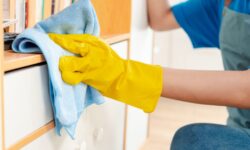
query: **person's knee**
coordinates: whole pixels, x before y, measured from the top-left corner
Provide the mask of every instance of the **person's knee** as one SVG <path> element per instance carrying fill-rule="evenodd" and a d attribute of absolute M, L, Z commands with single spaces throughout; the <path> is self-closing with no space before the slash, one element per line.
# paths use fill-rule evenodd
<path fill-rule="evenodd" d="M 171 145 L 171 150 L 186 150 L 190 149 L 195 150 L 199 148 L 202 144 L 200 140 L 199 139 L 201 133 L 202 135 L 203 125 L 201 124 L 191 124 L 180 128 L 181 129 L 178 129 L 173 138 Z"/>

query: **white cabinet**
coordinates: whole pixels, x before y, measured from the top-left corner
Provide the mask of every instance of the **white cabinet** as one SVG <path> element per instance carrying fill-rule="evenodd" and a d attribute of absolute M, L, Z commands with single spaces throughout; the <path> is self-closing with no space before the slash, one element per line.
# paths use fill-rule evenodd
<path fill-rule="evenodd" d="M 36 130 L 53 120 L 53 115 L 49 97 L 47 65 L 38 65 L 6 73 L 4 77 L 4 82 L 5 86 L 4 90 L 5 98 L 5 110 L 6 146 L 9 147 Z M 116 101 L 105 97 L 106 101 L 103 105 L 93 105 L 87 108 L 83 113 L 79 121 L 76 132 L 76 139 L 72 141 L 63 129 L 62 132 L 62 136 L 60 137 L 56 135 L 54 130 L 50 131 L 24 147 L 21 149 L 28 150 L 78 150 L 123 150 L 124 145 L 125 117 L 125 104 Z M 124 41 L 112 45 L 113 49 L 122 57 L 126 59 L 128 51 L 128 41 Z"/>

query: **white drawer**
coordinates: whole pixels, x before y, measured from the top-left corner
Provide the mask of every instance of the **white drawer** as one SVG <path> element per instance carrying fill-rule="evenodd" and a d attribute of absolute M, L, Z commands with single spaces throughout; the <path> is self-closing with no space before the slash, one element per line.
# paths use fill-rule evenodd
<path fill-rule="evenodd" d="M 76 132 L 76 139 L 72 141 L 63 129 L 62 137 L 58 137 L 53 130 L 34 141 L 23 148 L 23 150 L 83 150 L 122 150 L 123 148 L 124 132 L 125 122 L 125 105 L 121 103 L 108 99 L 107 99 L 106 103 L 98 106 L 94 105 L 90 106 L 84 113 L 81 117 L 78 124 Z"/>
<path fill-rule="evenodd" d="M 4 79 L 5 111 L 5 122 L 6 144 L 7 147 L 16 142 L 53 119 L 53 116 L 49 96 L 48 81 L 47 68 L 45 64 L 41 66 L 36 66 L 15 71 L 10 72 L 5 74 Z"/>

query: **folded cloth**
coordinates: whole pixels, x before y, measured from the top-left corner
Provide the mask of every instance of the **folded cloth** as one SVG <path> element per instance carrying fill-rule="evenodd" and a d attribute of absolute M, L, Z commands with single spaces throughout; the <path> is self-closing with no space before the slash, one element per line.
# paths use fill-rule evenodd
<path fill-rule="evenodd" d="M 99 24 L 94 10 L 92 5 L 89 0 L 80 0 L 70 6 L 57 14 L 37 24 L 32 28 L 26 30 L 18 36 L 14 42 L 13 41 L 12 47 L 15 52 L 26 53 L 43 53 L 48 65 L 50 92 L 50 96 L 53 109 L 56 127 L 56 133 L 61 136 L 60 131 L 64 127 L 73 140 L 74 138 L 76 125 L 81 114 L 86 107 L 92 104 L 102 104 L 104 100 L 100 93 L 94 89 L 82 83 L 78 85 L 74 86 L 69 85 L 63 82 L 58 65 L 60 56 L 70 55 L 74 55 L 63 49 L 52 41 L 47 34 L 49 32 L 65 34 L 69 33 L 80 34 L 86 33 L 95 35 L 99 34 Z"/>

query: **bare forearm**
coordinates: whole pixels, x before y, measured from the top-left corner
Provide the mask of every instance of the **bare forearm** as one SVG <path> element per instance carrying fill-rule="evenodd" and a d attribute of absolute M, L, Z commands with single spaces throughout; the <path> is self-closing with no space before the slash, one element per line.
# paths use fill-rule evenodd
<path fill-rule="evenodd" d="M 164 71 L 164 79 L 162 96 L 165 97 L 181 100 L 191 102 L 205 104 L 215 105 L 232 106 L 242 108 L 250 108 L 250 71 L 201 71 L 185 70 L 181 70 L 165 68 Z"/>
<path fill-rule="evenodd" d="M 147 0 L 148 11 L 148 15 L 149 23 L 152 28 L 156 30 L 168 30 L 178 28 L 179 26 L 176 21 L 174 16 L 173 16 L 171 8 L 168 1 L 164 0 Z"/>

